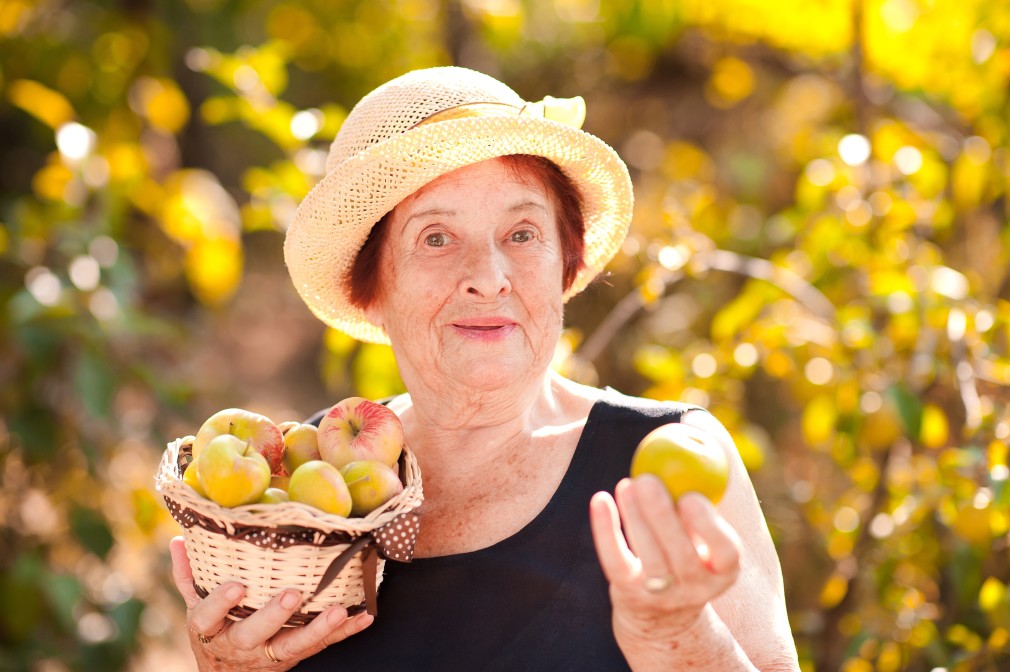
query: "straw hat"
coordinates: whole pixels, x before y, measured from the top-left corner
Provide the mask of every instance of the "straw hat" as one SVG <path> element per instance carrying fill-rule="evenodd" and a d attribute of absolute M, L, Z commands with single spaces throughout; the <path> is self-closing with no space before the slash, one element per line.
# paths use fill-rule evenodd
<path fill-rule="evenodd" d="M 388 336 L 348 300 L 347 276 L 373 225 L 406 197 L 436 178 L 461 167 L 505 155 L 530 154 L 552 159 L 575 183 L 584 197 L 585 238 L 584 267 L 565 294 L 565 301 L 585 288 L 617 252 L 630 224 L 633 201 L 632 187 L 626 166 L 612 148 L 594 136 L 579 130 L 585 110 L 581 98 L 527 103 L 504 84 L 487 75 L 459 67 L 440 67 L 410 72 L 384 84 L 364 97 L 349 113 L 329 151 L 325 176 L 301 203 L 287 231 L 284 249 L 286 262 L 295 287 L 312 312 L 325 323 L 361 341 L 388 343 Z"/>

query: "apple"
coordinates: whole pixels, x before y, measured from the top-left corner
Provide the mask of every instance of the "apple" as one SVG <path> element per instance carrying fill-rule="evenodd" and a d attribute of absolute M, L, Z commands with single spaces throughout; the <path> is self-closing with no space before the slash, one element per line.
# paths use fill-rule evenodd
<path fill-rule="evenodd" d="M 268 487 L 258 501 L 259 503 L 272 504 L 289 501 L 289 496 L 286 490 L 274 487 Z"/>
<path fill-rule="evenodd" d="M 209 499 L 225 507 L 233 507 L 258 501 L 270 484 L 271 474 L 266 458 L 253 447 L 250 443 L 230 434 L 222 434 L 210 440 L 203 449 L 196 461 L 200 482 Z"/>
<path fill-rule="evenodd" d="M 247 442 L 267 460 L 271 473 L 280 473 L 284 446 L 281 431 L 275 423 L 264 415 L 241 409 L 232 408 L 219 411 L 205 421 L 196 436 L 192 447 L 194 458 L 198 458 L 212 439 L 220 435 L 233 435 Z"/>
<path fill-rule="evenodd" d="M 717 504 L 725 492 L 729 477 L 728 460 L 722 447 L 716 439 L 702 430 L 680 423 L 670 423 L 654 429 L 640 441 L 633 456 L 630 473 L 633 478 L 646 473 L 657 475 L 675 501 L 688 492 L 698 492 Z"/>
<path fill-rule="evenodd" d="M 330 463 L 320 460 L 311 460 L 301 465 L 291 474 L 288 490 L 290 501 L 303 503 L 332 514 L 346 517 L 350 513 L 352 504 L 350 493 L 338 469 Z"/>
<path fill-rule="evenodd" d="M 352 502 L 351 515 L 356 516 L 364 516 L 380 506 L 396 495 L 403 491 L 403 485 L 393 468 L 378 460 L 359 460 L 347 464 L 340 470 L 349 490 Z"/>
<path fill-rule="evenodd" d="M 190 486 L 199 495 L 204 498 L 208 497 L 199 480 L 197 462 L 195 459 L 190 462 L 183 473 L 182 479 L 185 484 Z"/>
<path fill-rule="evenodd" d="M 298 423 L 293 427 L 289 428 L 283 435 L 284 451 L 282 462 L 287 474 L 293 473 L 297 467 L 311 460 L 317 460 L 321 459 L 318 442 L 318 430 L 316 426 L 311 424 Z"/>
<path fill-rule="evenodd" d="M 288 487 L 290 478 L 288 475 L 284 475 L 272 474 L 271 477 L 270 487 L 276 488 L 287 491 Z"/>
<path fill-rule="evenodd" d="M 357 460 L 377 460 L 391 467 L 398 461 L 403 445 L 403 428 L 398 416 L 384 405 L 359 397 L 349 397 L 335 404 L 320 421 L 318 432 L 319 449 L 322 459 L 339 468 Z"/>

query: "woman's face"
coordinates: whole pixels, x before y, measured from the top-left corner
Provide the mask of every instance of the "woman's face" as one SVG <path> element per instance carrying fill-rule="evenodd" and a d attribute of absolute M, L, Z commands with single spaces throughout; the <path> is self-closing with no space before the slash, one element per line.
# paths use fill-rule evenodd
<path fill-rule="evenodd" d="M 413 393 L 418 383 L 436 391 L 448 384 L 491 390 L 512 383 L 541 378 L 551 360 L 562 326 L 562 258 L 553 204 L 544 189 L 530 179 L 528 185 L 517 180 L 498 159 L 494 159 L 458 169 L 431 182 L 400 203 L 393 211 L 380 262 L 380 296 L 367 312 L 371 321 L 384 327 L 391 340 L 403 378 Z"/>

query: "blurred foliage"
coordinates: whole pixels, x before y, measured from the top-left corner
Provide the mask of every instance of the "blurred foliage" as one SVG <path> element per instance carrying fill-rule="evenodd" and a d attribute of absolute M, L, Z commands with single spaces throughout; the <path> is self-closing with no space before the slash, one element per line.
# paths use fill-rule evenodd
<path fill-rule="evenodd" d="M 168 579 L 166 541 L 176 530 L 152 487 L 164 441 L 193 431 L 210 412 L 226 406 L 254 407 L 280 420 L 301 417 L 353 392 L 377 398 L 403 389 L 389 351 L 325 331 L 294 297 L 279 254 L 285 222 L 325 168 L 325 152 L 350 106 L 372 87 L 411 68 L 454 63 L 497 74 L 528 99 L 581 94 L 588 100 L 587 129 L 614 145 L 632 168 L 638 202 L 632 233 L 606 278 L 572 301 L 556 367 L 577 379 L 639 394 L 705 404 L 729 427 L 753 476 L 783 562 L 792 623 L 804 670 L 998 670 L 1010 665 L 1008 440 L 1010 436 L 1010 152 L 1010 4 L 975 0 L 829 0 L 822 2 L 722 0 L 380 0 L 187 0 L 174 3 L 0 0 L 0 536 L 0 670 L 187 669 L 181 606 Z"/>

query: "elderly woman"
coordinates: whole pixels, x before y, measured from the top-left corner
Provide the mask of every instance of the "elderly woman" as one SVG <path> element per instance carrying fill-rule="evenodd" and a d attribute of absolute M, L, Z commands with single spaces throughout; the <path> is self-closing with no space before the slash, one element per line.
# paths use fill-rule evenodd
<path fill-rule="evenodd" d="M 287 590 L 243 622 L 228 621 L 228 610 L 240 602 L 244 587 L 230 582 L 199 599 L 181 540 L 172 542 L 174 578 L 186 601 L 193 649 L 202 670 L 622 670 L 798 670 L 784 602 L 780 566 L 750 481 L 727 431 L 704 409 L 638 399 L 573 383 L 550 369 L 563 324 L 563 304 L 598 275 L 620 246 L 631 218 L 632 194 L 627 170 L 612 148 L 581 130 L 581 100 L 526 103 L 507 86 L 487 76 L 460 68 L 436 68 L 408 73 L 368 94 L 350 113 L 330 151 L 327 175 L 302 203 L 287 234 L 284 254 L 295 285 L 308 306 L 322 321 L 361 340 L 391 344 L 408 393 L 387 402 L 400 417 L 424 478 L 423 520 L 412 564 L 387 562 L 378 619 L 333 606 L 305 627 L 281 628 L 303 597 Z M 636 443 L 651 430 L 670 421 L 686 423 L 717 437 L 730 462 L 730 487 L 718 507 L 694 493 L 674 503 L 654 477 L 625 478 Z"/>

